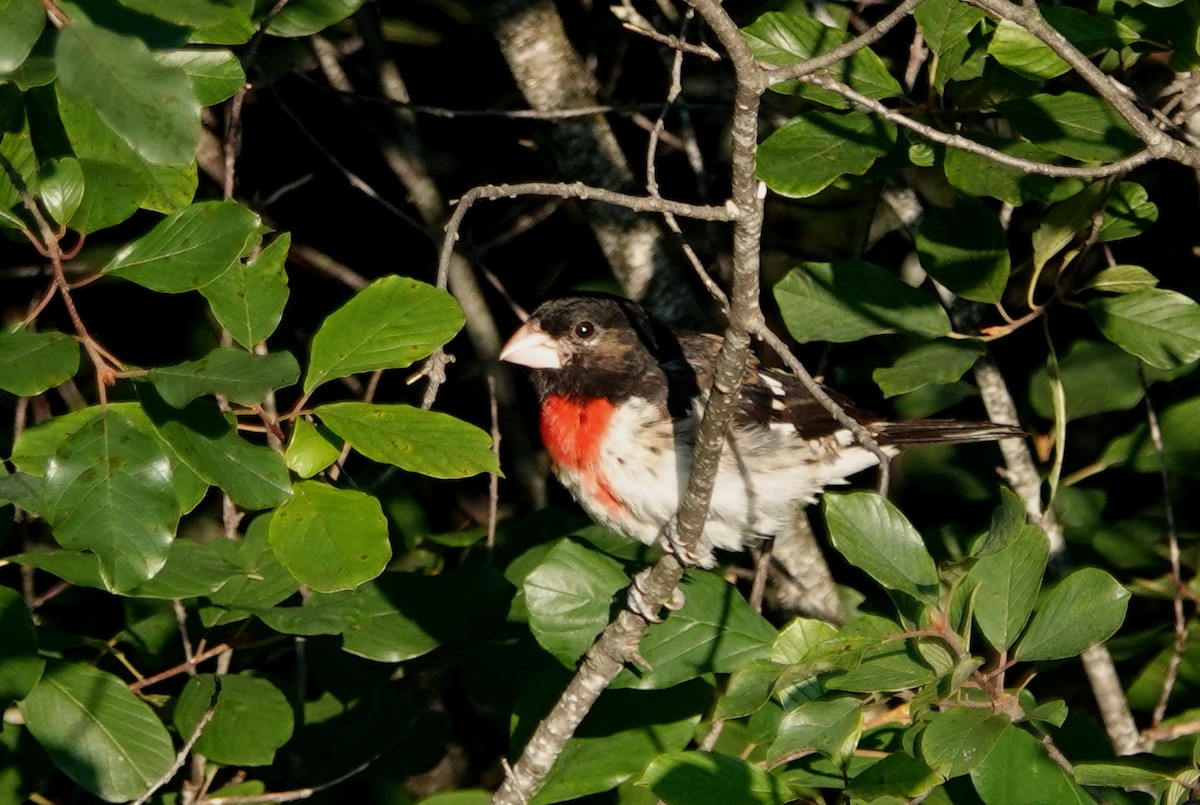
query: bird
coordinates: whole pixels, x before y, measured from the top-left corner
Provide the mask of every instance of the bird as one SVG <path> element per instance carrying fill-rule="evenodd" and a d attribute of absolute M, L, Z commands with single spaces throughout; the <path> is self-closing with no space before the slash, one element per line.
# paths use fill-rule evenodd
<path fill-rule="evenodd" d="M 866 448 L 791 374 L 765 367 L 751 357 L 719 464 L 707 519 L 698 544 L 682 553 L 671 528 L 690 473 L 696 432 L 713 379 L 713 372 L 722 337 L 711 333 L 673 331 L 631 300 L 606 293 L 571 294 L 544 301 L 506 342 L 499 359 L 528 368 L 540 405 L 539 430 L 556 476 L 592 519 L 638 541 L 671 549 L 684 563 L 713 568 L 717 550 L 739 551 L 773 537 L 788 526 L 800 506 L 814 503 L 824 488 L 846 484 L 849 477 L 878 464 L 878 456 Z M 908 446 L 988 441 L 1025 435 L 1018 427 L 994 423 L 938 419 L 890 421 L 855 407 L 846 397 L 828 391 L 849 416 L 864 426 L 889 457 Z"/>

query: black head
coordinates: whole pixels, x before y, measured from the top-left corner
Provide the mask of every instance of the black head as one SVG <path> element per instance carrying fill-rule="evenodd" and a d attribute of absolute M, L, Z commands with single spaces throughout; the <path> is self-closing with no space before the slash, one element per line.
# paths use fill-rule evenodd
<path fill-rule="evenodd" d="M 666 383 L 653 381 L 653 375 L 675 374 L 680 370 L 689 371 L 676 338 L 665 326 L 654 320 L 638 305 L 624 298 L 599 293 L 575 295 L 549 300 L 538 307 L 527 322 L 511 338 L 501 353 L 501 359 L 533 369 L 534 382 L 542 395 L 598 396 L 617 399 L 635 394 L 650 396 L 652 384 L 665 390 Z"/>

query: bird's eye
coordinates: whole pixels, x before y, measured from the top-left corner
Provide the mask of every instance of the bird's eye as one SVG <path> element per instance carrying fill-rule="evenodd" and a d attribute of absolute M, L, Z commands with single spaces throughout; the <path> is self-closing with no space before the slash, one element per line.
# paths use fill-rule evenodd
<path fill-rule="evenodd" d="M 576 324 L 574 331 L 575 335 L 582 339 L 590 339 L 595 333 L 595 325 L 589 321 L 584 321 Z"/>

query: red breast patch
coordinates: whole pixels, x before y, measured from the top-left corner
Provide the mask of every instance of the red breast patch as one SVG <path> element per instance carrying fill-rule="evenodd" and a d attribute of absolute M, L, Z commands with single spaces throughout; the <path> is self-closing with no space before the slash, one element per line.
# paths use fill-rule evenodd
<path fill-rule="evenodd" d="M 624 504 L 616 497 L 608 483 L 598 473 L 600 446 L 615 409 L 612 403 L 602 398 L 583 398 L 560 395 L 546 397 L 541 410 L 540 427 L 541 436 L 553 462 L 561 468 L 578 473 L 584 482 L 585 487 L 605 508 L 614 513 L 624 510 Z"/>

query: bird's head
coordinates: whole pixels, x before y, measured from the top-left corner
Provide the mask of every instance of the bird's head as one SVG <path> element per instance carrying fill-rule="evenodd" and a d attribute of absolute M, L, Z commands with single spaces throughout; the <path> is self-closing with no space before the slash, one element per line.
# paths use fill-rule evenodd
<path fill-rule="evenodd" d="M 636 392 L 630 385 L 651 370 L 679 354 L 678 344 L 667 329 L 649 317 L 641 307 L 627 299 L 603 294 L 580 294 L 550 300 L 539 306 L 524 325 L 515 332 L 501 351 L 500 359 L 532 369 L 535 383 L 540 393 L 613 397 Z"/>

